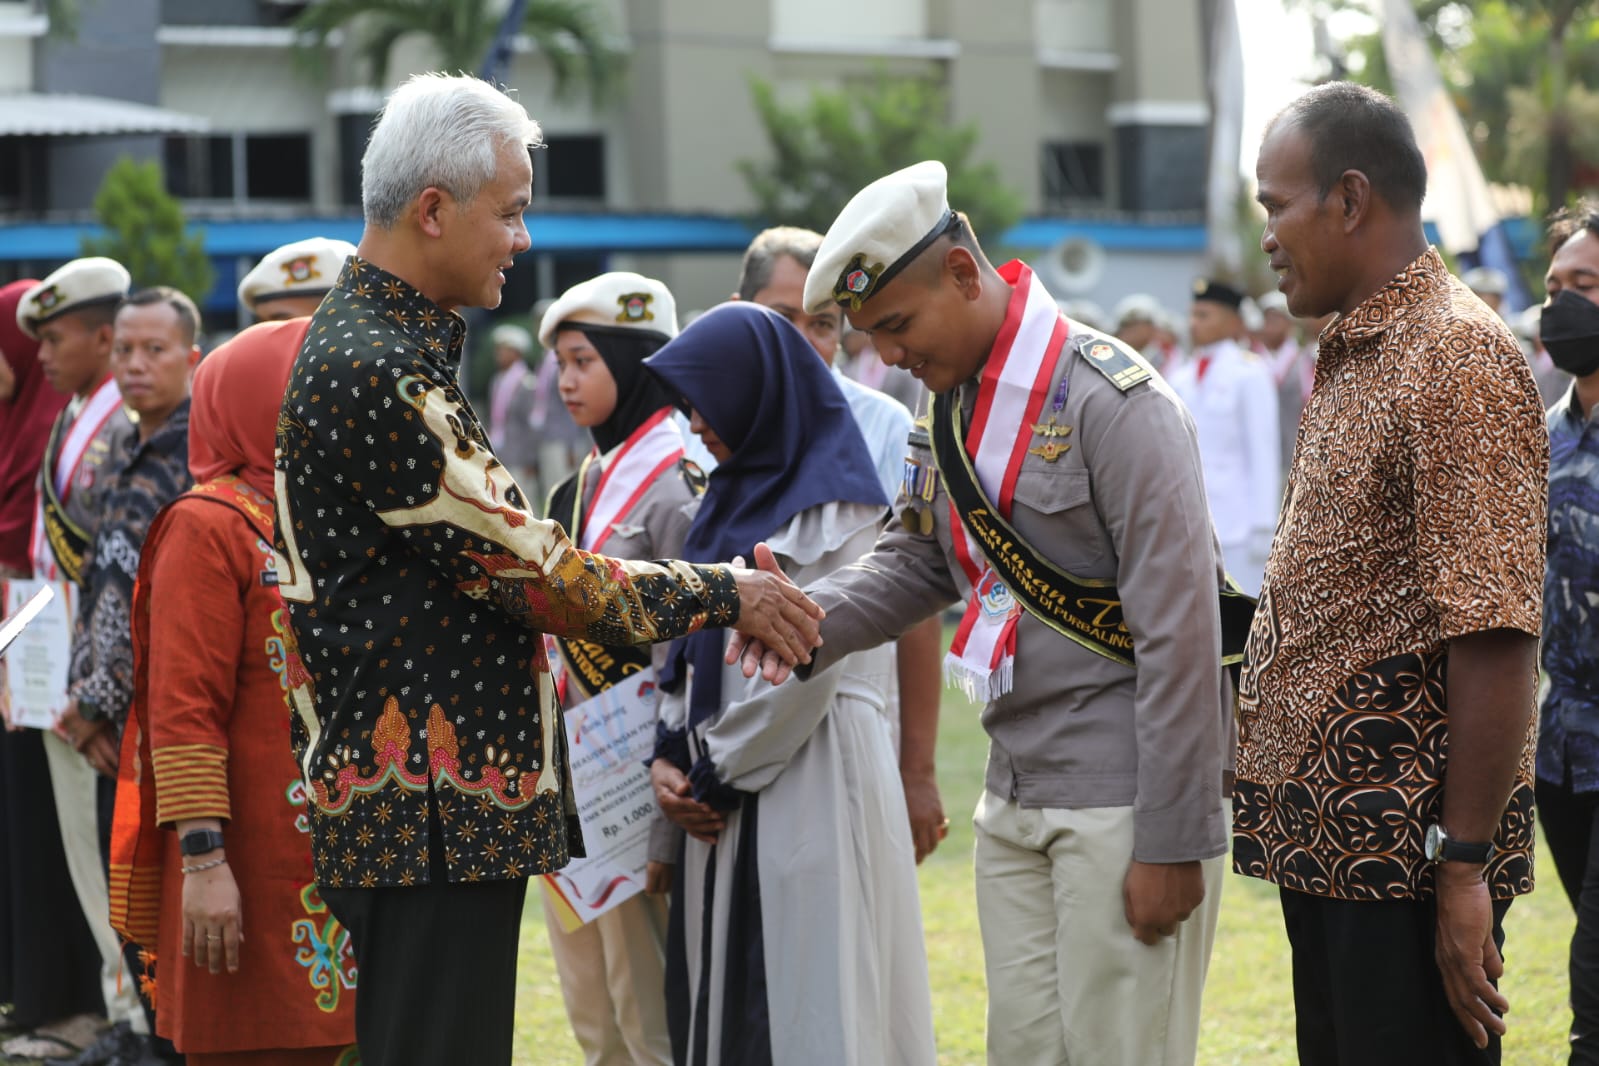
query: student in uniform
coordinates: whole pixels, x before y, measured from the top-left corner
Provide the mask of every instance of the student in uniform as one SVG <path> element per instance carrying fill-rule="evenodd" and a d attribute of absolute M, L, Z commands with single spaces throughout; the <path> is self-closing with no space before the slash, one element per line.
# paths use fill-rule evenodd
<path fill-rule="evenodd" d="M 690 638 L 663 680 L 662 722 L 651 772 L 662 809 L 689 833 L 674 898 L 668 996 L 678 1066 L 832 1063 L 841 1066 L 924 1066 L 936 1060 L 912 841 L 885 693 L 886 649 L 843 661 L 815 684 L 769 688 L 724 665 L 722 636 Z M 802 334 L 778 314 L 735 301 L 708 312 L 647 362 L 689 409 L 691 426 L 718 461 L 683 548 L 688 559 L 748 558 L 763 538 L 797 581 L 829 574 L 871 548 L 887 501 L 844 395 Z"/>
<path fill-rule="evenodd" d="M 1009 1066 L 1085 1062 L 1106 1066 L 1180 1066 L 1195 1061 L 1201 994 L 1214 935 L 1227 835 L 1225 773 L 1231 755 L 1231 692 L 1222 661 L 1241 649 L 1250 601 L 1223 589 L 1224 561 L 1207 513 L 1195 425 L 1173 393 L 1135 351 L 1064 314 L 1023 262 L 993 266 L 947 198 L 945 167 L 928 161 L 880 179 L 854 197 L 831 226 L 806 283 L 806 309 L 837 303 L 890 364 L 905 366 L 935 393 L 930 430 L 910 451 L 917 486 L 868 556 L 809 587 L 827 612 L 811 678 L 824 678 L 840 657 L 881 644 L 960 599 L 968 603 L 945 668 L 986 703 L 982 719 L 991 741 L 985 788 L 976 810 L 976 897 L 988 974 L 988 1061 Z M 745 671 L 781 679 L 775 660 L 758 664 L 758 646 L 745 655 Z"/>
<path fill-rule="evenodd" d="M 620 558 L 647 560 L 679 556 L 691 519 L 688 511 L 702 478 L 687 462 L 671 393 L 644 368 L 644 360 L 678 333 L 674 298 L 661 282 L 629 272 L 612 272 L 570 288 L 545 312 L 539 342 L 559 363 L 559 396 L 576 424 L 590 432 L 595 446 L 580 468 L 552 491 L 546 517 L 562 524 L 578 547 Z M 647 890 L 570 933 L 562 927 L 546 884 L 545 917 L 568 1015 L 588 1066 L 671 1066 L 664 994 L 667 908 L 678 838 L 663 818 L 652 835 Z M 603 647 L 585 640 L 560 638 L 561 693 L 565 707 L 572 708 L 641 669 L 663 665 L 668 647 Z"/>
<path fill-rule="evenodd" d="M 355 246 L 345 241 L 321 237 L 314 237 L 282 246 L 265 256 L 240 282 L 237 294 L 240 303 L 247 307 L 257 321 L 282 321 L 311 315 L 334 284 L 348 258 L 356 254 Z"/>
<path fill-rule="evenodd" d="M 39 363 L 50 386 L 73 397 L 52 428 L 41 469 L 39 503 L 31 552 L 34 577 L 65 581 L 78 597 L 87 578 L 89 553 L 123 445 L 135 433 L 111 370 L 115 313 L 130 287 L 130 277 L 123 265 L 102 256 L 72 260 L 24 293 L 16 309 L 16 321 L 25 334 L 39 341 Z M 114 791 L 112 780 L 96 773 L 90 759 L 115 758 L 115 734 L 109 721 L 91 722 L 62 694 L 63 712 L 54 730 L 42 734 L 65 854 L 74 889 L 102 957 L 101 978 L 107 1017 L 114 1025 L 92 1046 L 114 1051 L 130 1032 L 138 1035 L 148 1028 L 132 983 L 122 979 L 122 956 L 116 937 L 105 920 L 108 896 L 100 849 L 99 818 L 109 818 Z"/>
<path fill-rule="evenodd" d="M 1221 542 L 1229 573 L 1250 593 L 1258 592 L 1274 532 L 1281 498 L 1281 434 L 1276 387 L 1268 366 L 1235 339 L 1243 330 L 1243 292 L 1222 282 L 1204 279 L 1195 282 L 1190 314 L 1190 335 L 1194 345 L 1193 358 L 1167 376 L 1169 384 L 1191 412 L 1198 435 L 1211 516 Z"/>

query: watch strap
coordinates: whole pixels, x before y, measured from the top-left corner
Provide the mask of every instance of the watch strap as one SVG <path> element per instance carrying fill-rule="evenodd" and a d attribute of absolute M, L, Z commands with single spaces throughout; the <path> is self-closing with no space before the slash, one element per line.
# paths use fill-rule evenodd
<path fill-rule="evenodd" d="M 1494 850 L 1493 842 L 1461 842 L 1445 836 L 1441 842 L 1439 850 L 1439 861 L 1448 862 L 1462 862 L 1474 864 L 1486 864 L 1492 857 Z"/>
<path fill-rule="evenodd" d="M 201 855 L 223 847 L 225 840 L 222 831 L 210 829 L 199 829 L 184 833 L 180 839 L 180 851 L 182 855 L 189 856 Z"/>

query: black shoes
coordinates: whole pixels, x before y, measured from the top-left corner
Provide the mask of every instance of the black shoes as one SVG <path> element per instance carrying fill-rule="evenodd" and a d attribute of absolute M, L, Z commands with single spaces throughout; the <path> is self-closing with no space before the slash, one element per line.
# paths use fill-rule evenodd
<path fill-rule="evenodd" d="M 133 1032 L 127 1022 L 119 1022 L 108 1029 L 94 1042 L 77 1055 L 69 1058 L 53 1058 L 45 1060 L 46 1066 L 169 1066 L 174 1061 L 157 1054 L 151 1037 Z"/>

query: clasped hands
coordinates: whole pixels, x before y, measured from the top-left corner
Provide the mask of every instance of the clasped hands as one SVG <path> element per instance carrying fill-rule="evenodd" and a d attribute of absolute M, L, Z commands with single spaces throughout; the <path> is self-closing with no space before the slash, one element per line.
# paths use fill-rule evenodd
<path fill-rule="evenodd" d="M 81 716 L 76 699 L 72 699 L 55 723 L 54 732 L 81 754 L 97 773 L 110 778 L 116 778 L 120 754 L 115 730 L 108 719 L 87 720 Z"/>
<path fill-rule="evenodd" d="M 740 612 L 727 662 L 731 663 L 746 646 L 760 649 L 760 654 L 771 661 L 772 669 L 763 675 L 774 685 L 786 679 L 794 666 L 811 662 L 811 651 L 822 644 L 819 623 L 826 613 L 789 580 L 778 565 L 772 550 L 763 543 L 756 546 L 754 552 L 755 569 L 744 569 L 742 556 L 733 560 L 733 572 L 739 596 Z M 755 669 L 745 666 L 745 675 L 752 678 Z"/>

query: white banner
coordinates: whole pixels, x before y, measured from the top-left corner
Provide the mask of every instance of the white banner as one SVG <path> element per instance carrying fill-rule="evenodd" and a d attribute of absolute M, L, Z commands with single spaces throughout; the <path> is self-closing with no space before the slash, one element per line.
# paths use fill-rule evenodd
<path fill-rule="evenodd" d="M 1492 227 L 1500 221 L 1465 127 L 1448 93 L 1410 0 L 1384 0 L 1382 22 L 1384 51 L 1398 104 L 1410 119 L 1428 169 L 1428 183 L 1422 214 L 1436 225 L 1440 244 L 1453 255 L 1474 252 Z"/>

